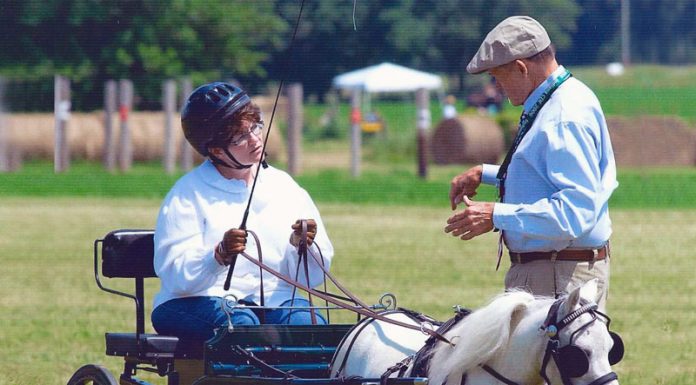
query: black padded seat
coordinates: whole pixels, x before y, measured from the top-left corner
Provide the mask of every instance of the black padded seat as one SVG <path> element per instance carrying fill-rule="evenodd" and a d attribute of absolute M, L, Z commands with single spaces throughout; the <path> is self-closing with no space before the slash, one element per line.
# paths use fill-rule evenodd
<path fill-rule="evenodd" d="M 153 334 L 140 334 L 140 347 L 134 333 L 105 333 L 106 345 L 106 354 L 112 356 L 131 356 L 143 358 L 174 358 L 203 359 L 204 353 L 204 343 L 189 344 L 181 342 L 178 337 Z"/>

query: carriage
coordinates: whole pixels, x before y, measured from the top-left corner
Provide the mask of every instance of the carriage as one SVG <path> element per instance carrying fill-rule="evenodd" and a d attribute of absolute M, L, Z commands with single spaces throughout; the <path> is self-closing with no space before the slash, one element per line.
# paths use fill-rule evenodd
<path fill-rule="evenodd" d="M 139 371 L 158 373 L 168 385 L 191 385 L 181 381 L 178 368 L 190 362 L 203 361 L 204 374 L 192 382 L 197 385 L 230 384 L 247 384 L 270 385 L 274 384 L 303 385 L 361 385 L 379 383 L 380 378 L 329 378 L 329 365 L 338 345 L 347 332 L 352 328 L 353 324 L 297 325 L 236 325 L 232 328 L 219 330 L 214 337 L 203 344 L 185 344 L 173 336 L 145 333 L 145 302 L 144 278 L 156 277 L 153 266 L 153 230 L 127 230 L 110 231 L 105 237 L 94 242 L 94 272 L 97 285 L 100 289 L 113 294 L 129 298 L 135 302 L 135 331 L 131 333 L 105 333 L 106 355 L 120 357 L 124 360 L 123 372 L 117 378 L 103 366 L 95 364 L 87 364 L 78 369 L 68 381 L 68 385 L 82 385 L 86 384 L 105 385 L 127 384 L 140 385 L 149 384 L 137 377 Z M 102 277 L 133 279 L 135 284 L 134 293 L 127 293 L 111 289 L 102 283 Z M 388 385 L 427 385 L 427 378 L 394 378 L 388 380 Z"/>
<path fill-rule="evenodd" d="M 153 266 L 153 230 L 115 230 L 94 242 L 94 272 L 97 285 L 102 290 L 132 299 L 136 305 L 135 333 L 105 333 L 106 355 L 124 358 L 124 366 L 118 380 L 103 366 L 89 363 L 77 370 L 68 381 L 68 385 L 145 385 L 149 383 L 137 378 L 138 371 L 152 372 L 165 378 L 168 385 L 208 385 L 223 384 L 284 385 L 426 385 L 431 381 L 440 384 L 520 384 L 525 383 L 572 384 L 572 378 L 596 385 L 618 385 L 618 377 L 610 368 L 623 358 L 624 347 L 619 335 L 609 330 L 610 318 L 598 310 L 595 302 L 596 282 L 588 282 L 560 299 L 538 298 L 526 292 L 504 293 L 493 299 L 488 305 L 473 312 L 457 309 L 452 320 L 441 323 L 421 314 L 396 307 L 395 299 L 381 301 L 379 305 L 347 308 L 365 316 L 355 324 L 299 325 L 236 325 L 218 330 L 211 339 L 200 344 L 187 344 L 172 336 L 145 333 L 144 278 L 156 277 Z M 134 279 L 134 293 L 124 293 L 102 285 L 101 276 L 109 278 Z M 192 362 L 202 363 L 202 375 L 182 377 L 179 369 Z"/>

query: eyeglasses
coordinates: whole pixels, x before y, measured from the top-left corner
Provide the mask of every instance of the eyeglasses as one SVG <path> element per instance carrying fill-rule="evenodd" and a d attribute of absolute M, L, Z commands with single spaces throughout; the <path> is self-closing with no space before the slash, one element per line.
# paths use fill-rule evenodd
<path fill-rule="evenodd" d="M 264 122 L 255 122 L 251 128 L 247 131 L 243 133 L 237 134 L 231 138 L 229 143 L 234 146 L 238 146 L 245 145 L 248 141 L 249 136 L 253 134 L 254 136 L 259 137 L 264 127 Z"/>

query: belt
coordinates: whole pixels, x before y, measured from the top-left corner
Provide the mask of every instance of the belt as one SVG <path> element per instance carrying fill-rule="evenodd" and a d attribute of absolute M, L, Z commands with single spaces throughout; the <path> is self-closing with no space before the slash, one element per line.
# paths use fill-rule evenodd
<path fill-rule="evenodd" d="M 559 251 L 545 252 L 528 252 L 520 253 L 510 252 L 510 258 L 512 263 L 517 263 L 522 264 L 538 260 L 553 260 L 592 262 L 606 259 L 608 252 L 608 248 L 606 245 L 598 249 L 567 249 Z"/>

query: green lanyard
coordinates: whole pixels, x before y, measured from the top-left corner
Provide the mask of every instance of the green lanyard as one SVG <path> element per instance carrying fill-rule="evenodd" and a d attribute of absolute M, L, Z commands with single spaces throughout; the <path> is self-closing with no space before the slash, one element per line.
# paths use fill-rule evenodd
<path fill-rule="evenodd" d="M 501 202 L 503 198 L 505 189 L 504 186 L 507 175 L 507 171 L 513 155 L 524 137 L 530 129 L 540 110 L 550 98 L 556 89 L 563 83 L 573 75 L 567 70 L 565 71 L 561 76 L 557 78 L 553 85 L 546 90 L 544 92 L 531 108 L 529 112 L 521 115 L 518 132 L 512 145 L 499 169 L 497 176 L 499 180 L 499 194 Z"/>

